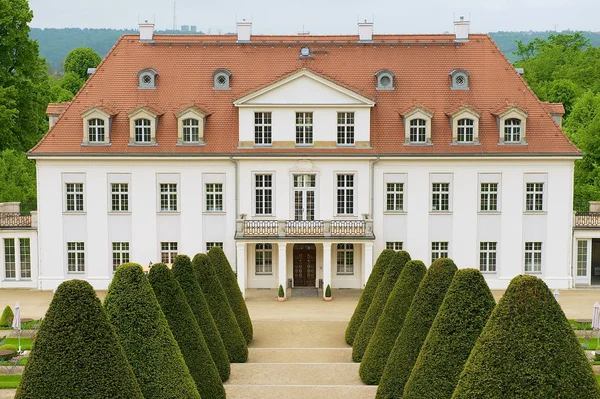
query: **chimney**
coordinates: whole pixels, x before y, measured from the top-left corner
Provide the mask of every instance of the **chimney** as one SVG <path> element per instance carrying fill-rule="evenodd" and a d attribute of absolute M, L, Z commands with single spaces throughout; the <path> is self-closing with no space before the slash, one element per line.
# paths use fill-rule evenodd
<path fill-rule="evenodd" d="M 140 42 L 153 42 L 154 29 L 155 25 L 153 23 L 149 23 L 146 19 L 145 22 L 139 24 L 140 40 Z"/>
<path fill-rule="evenodd" d="M 366 19 L 363 23 L 358 23 L 359 42 L 372 42 L 373 40 L 373 23 L 369 23 Z"/>
<path fill-rule="evenodd" d="M 460 16 L 460 20 L 454 22 L 455 28 L 455 41 L 458 42 L 467 42 L 469 41 L 470 21 L 466 21 L 464 20 L 464 16 Z"/>
<path fill-rule="evenodd" d="M 237 25 L 237 42 L 251 42 L 252 24 L 251 22 L 246 22 L 245 19 L 241 21 L 243 22 L 238 22 Z"/>

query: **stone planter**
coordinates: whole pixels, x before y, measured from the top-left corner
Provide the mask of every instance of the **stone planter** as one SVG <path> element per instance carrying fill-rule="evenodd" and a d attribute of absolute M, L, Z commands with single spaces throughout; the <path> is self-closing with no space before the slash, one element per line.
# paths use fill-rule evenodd
<path fill-rule="evenodd" d="M 324 301 L 330 302 L 330 300 L 331 302 L 333 298 L 331 297 L 324 297 Z"/>
<path fill-rule="evenodd" d="M 278 297 L 278 301 L 281 302 L 283 302 L 287 299 L 284 297 Z"/>

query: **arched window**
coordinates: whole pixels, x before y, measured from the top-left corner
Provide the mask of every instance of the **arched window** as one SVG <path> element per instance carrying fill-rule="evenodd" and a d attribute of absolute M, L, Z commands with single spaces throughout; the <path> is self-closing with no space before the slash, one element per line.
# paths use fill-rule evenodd
<path fill-rule="evenodd" d="M 213 90 L 230 90 L 230 84 L 231 72 L 226 69 L 221 68 L 216 70 L 213 74 L 214 81 Z"/>
<path fill-rule="evenodd" d="M 148 68 L 138 72 L 139 85 L 138 88 L 141 89 L 156 89 L 156 80 L 157 72 L 150 68 Z"/>
<path fill-rule="evenodd" d="M 105 142 L 105 126 L 104 120 L 96 118 L 88 119 L 88 142 L 90 143 Z"/>
<path fill-rule="evenodd" d="M 384 69 L 378 71 L 375 75 L 377 78 L 377 90 L 394 90 L 394 75 L 391 71 Z"/>
<path fill-rule="evenodd" d="M 427 124 L 425 119 L 414 119 L 410 120 L 410 143 L 426 143 L 426 126 Z"/>
<path fill-rule="evenodd" d="M 509 118 L 504 123 L 504 143 L 510 143 L 521 142 L 521 120 L 516 118 Z"/>
<path fill-rule="evenodd" d="M 183 141 L 189 143 L 191 142 L 196 144 L 199 140 L 199 123 L 198 119 L 188 118 L 183 121 Z"/>
<path fill-rule="evenodd" d="M 461 69 L 457 69 L 450 72 L 451 82 L 451 90 L 469 90 L 469 72 L 465 70 Z"/>
<path fill-rule="evenodd" d="M 148 119 L 143 118 L 135 120 L 135 142 L 140 143 L 151 143 L 151 121 Z"/>
<path fill-rule="evenodd" d="M 258 274 L 269 274 L 269 275 L 273 273 L 273 255 L 272 244 L 268 243 L 264 244 L 260 243 L 256 244 L 255 251 L 255 273 Z"/>
<path fill-rule="evenodd" d="M 474 119 L 464 118 L 458 121 L 457 128 L 457 142 L 462 143 L 468 143 L 474 141 Z"/>

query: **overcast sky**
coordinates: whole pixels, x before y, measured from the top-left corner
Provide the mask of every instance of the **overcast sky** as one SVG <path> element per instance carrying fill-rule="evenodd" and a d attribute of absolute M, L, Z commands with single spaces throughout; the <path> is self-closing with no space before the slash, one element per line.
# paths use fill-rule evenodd
<path fill-rule="evenodd" d="M 303 29 L 314 34 L 355 33 L 358 18 L 374 19 L 374 33 L 440 33 L 453 30 L 453 16 L 464 15 L 472 21 L 472 32 L 483 33 L 492 31 L 559 30 L 566 29 L 600 31 L 600 0 L 423 0 L 419 1 L 393 0 L 303 0 L 294 2 L 283 0 L 212 0 L 208 1 L 190 0 L 177 0 L 177 25 L 196 25 L 200 31 L 215 33 L 235 32 L 235 21 L 244 18 L 253 22 L 253 34 L 295 34 Z M 154 20 L 158 29 L 171 29 L 173 25 L 173 0 L 29 0 L 34 13 L 32 27 L 130 28 L 136 28 L 139 20 Z"/>

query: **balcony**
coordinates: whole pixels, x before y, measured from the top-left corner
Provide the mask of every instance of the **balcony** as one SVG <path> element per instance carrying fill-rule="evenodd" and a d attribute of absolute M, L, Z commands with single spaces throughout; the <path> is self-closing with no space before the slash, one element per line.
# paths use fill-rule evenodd
<path fill-rule="evenodd" d="M 244 218 L 237 220 L 235 239 L 262 238 L 333 238 L 337 237 L 374 239 L 373 228 L 373 221 L 369 219 L 359 220 L 319 220 L 307 221 L 285 220 L 248 220 Z"/>
<path fill-rule="evenodd" d="M 33 228 L 37 227 L 37 212 L 35 212 L 35 204 L 23 203 L 0 203 L 0 229 L 11 228 Z"/>
<path fill-rule="evenodd" d="M 574 228 L 600 228 L 600 212 L 576 212 L 574 219 Z"/>

